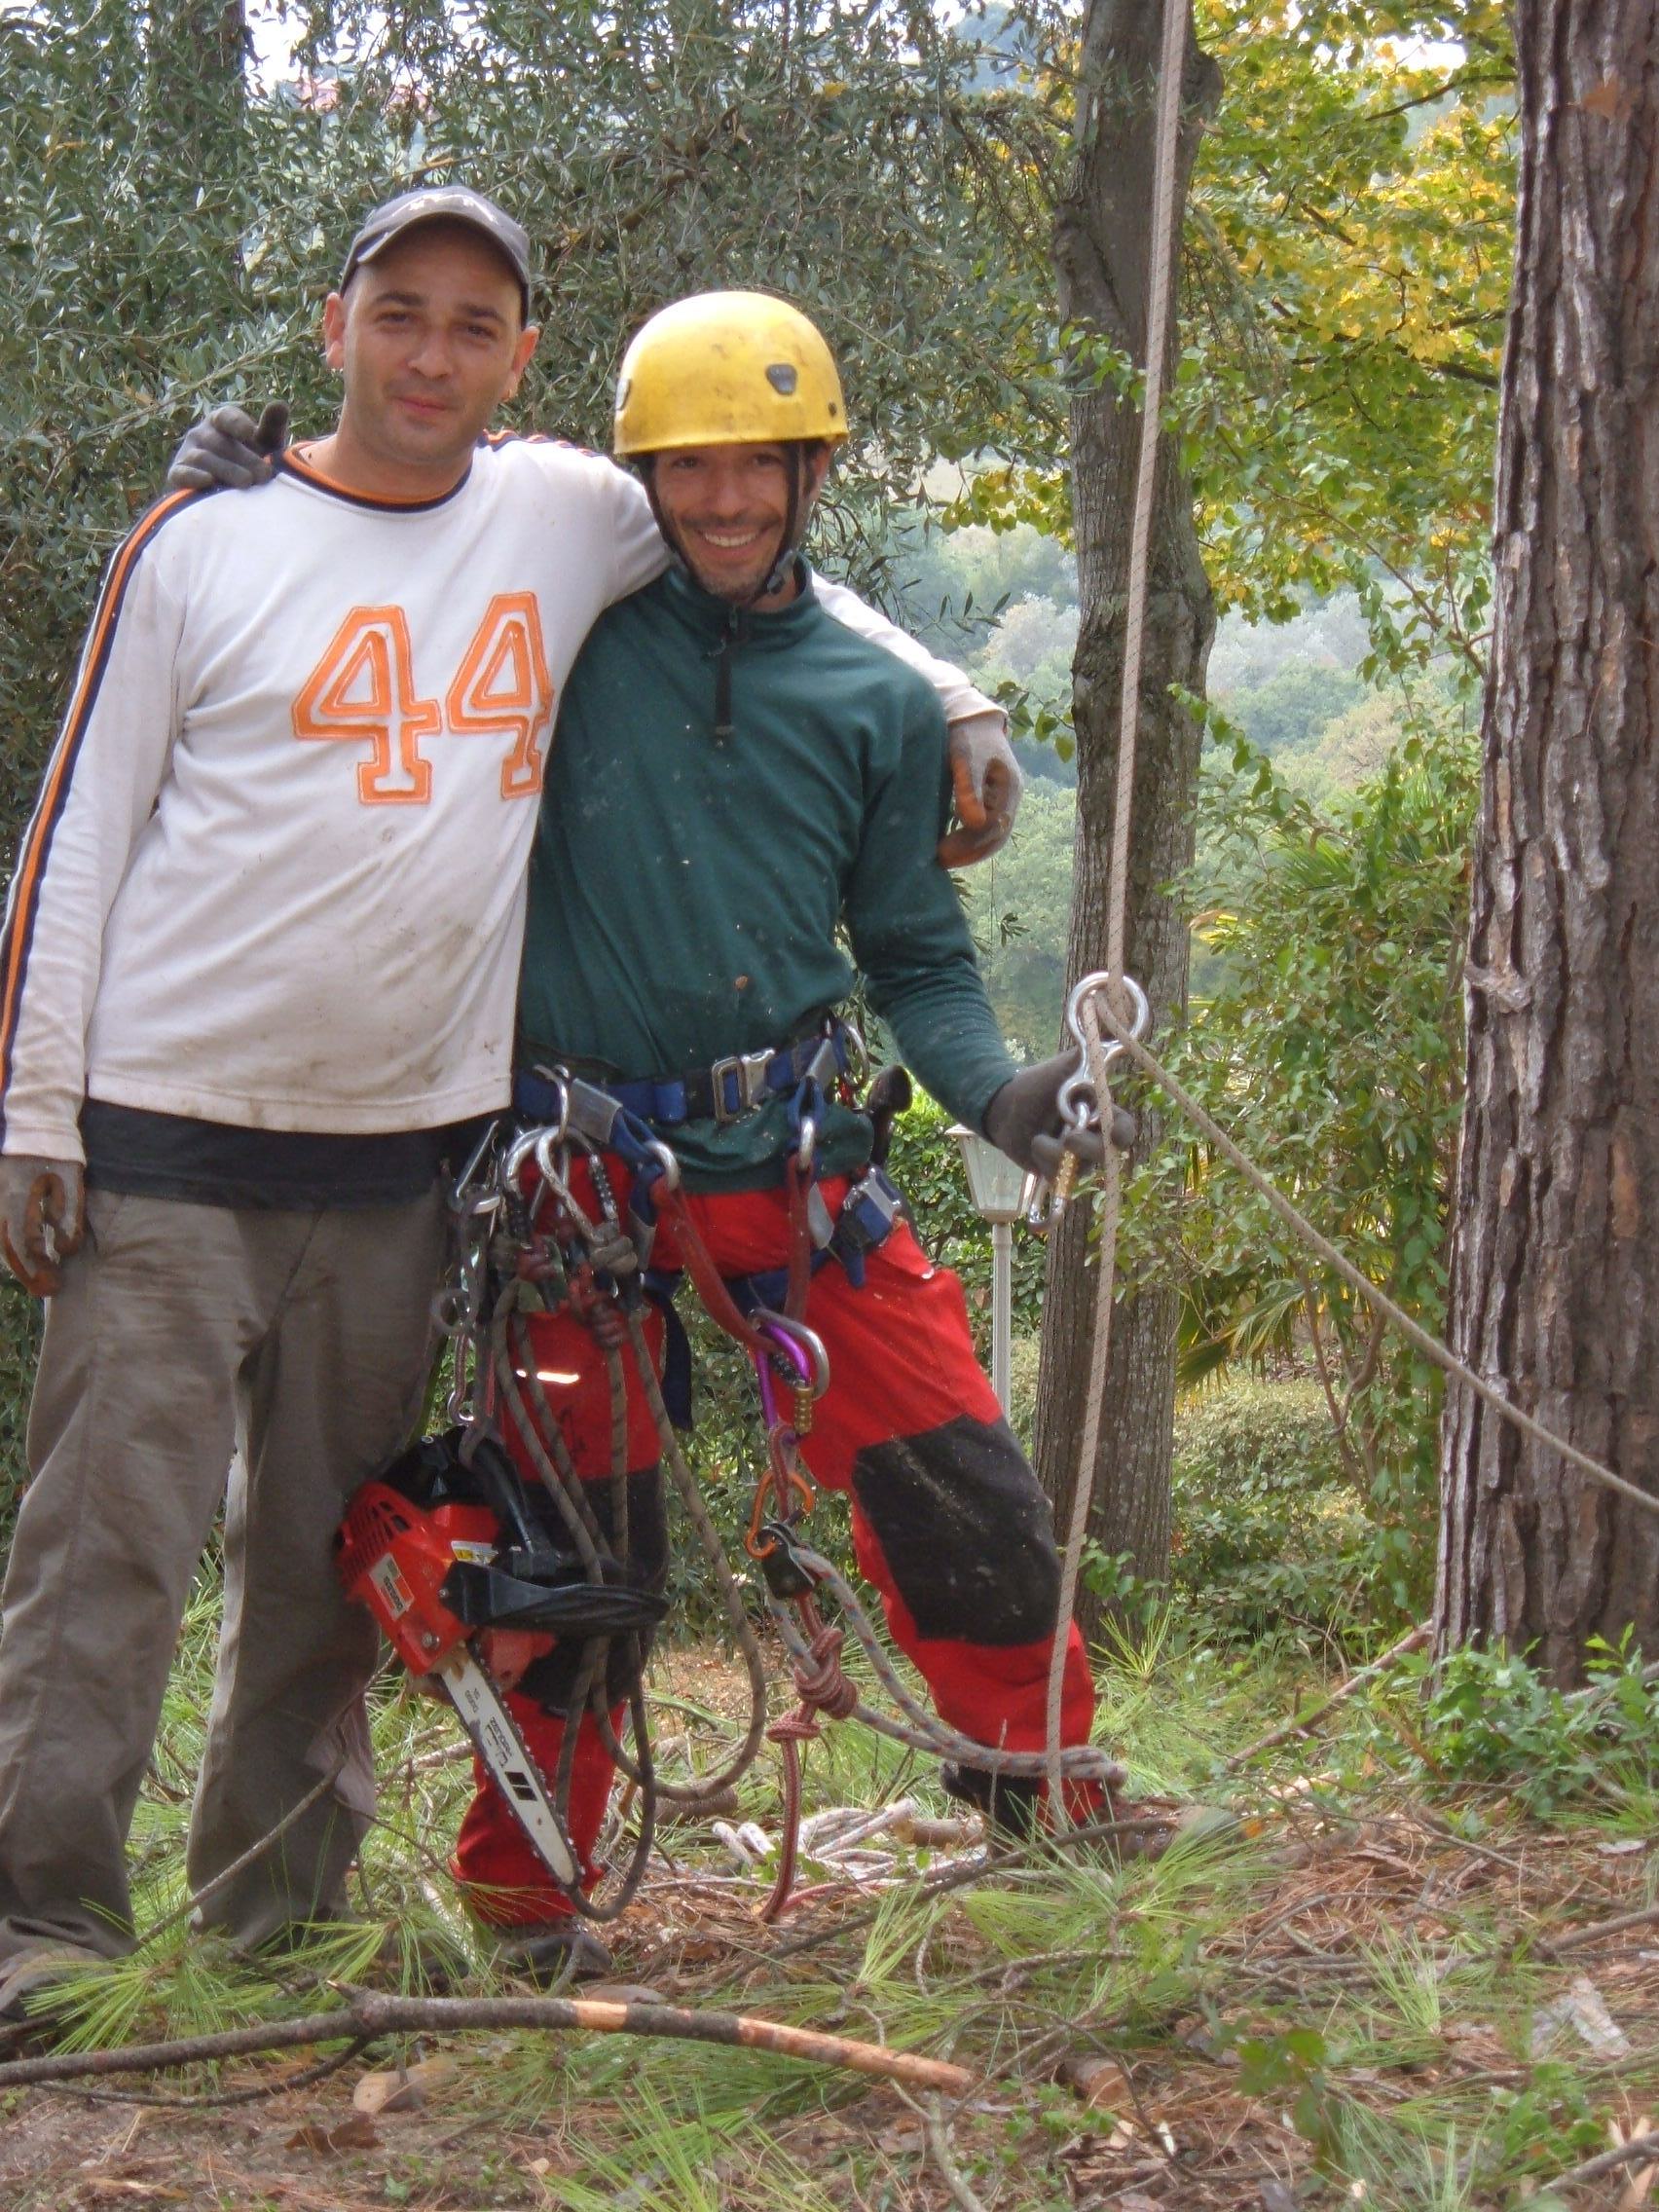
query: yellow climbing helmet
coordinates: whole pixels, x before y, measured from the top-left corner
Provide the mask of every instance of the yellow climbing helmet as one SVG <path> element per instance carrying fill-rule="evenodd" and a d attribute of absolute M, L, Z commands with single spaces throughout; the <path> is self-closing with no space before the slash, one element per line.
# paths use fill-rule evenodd
<path fill-rule="evenodd" d="M 615 410 L 613 451 L 621 459 L 705 444 L 842 441 L 847 435 L 845 405 L 835 362 L 824 338 L 807 316 L 785 300 L 761 293 L 732 290 L 702 293 L 674 303 L 652 315 L 636 334 L 621 363 Z"/>

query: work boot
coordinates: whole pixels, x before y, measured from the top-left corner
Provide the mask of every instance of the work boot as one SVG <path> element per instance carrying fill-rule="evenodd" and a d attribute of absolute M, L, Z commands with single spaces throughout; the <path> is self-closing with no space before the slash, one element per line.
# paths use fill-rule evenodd
<path fill-rule="evenodd" d="M 1174 1845 L 1235 1837 L 1241 1831 L 1238 1817 L 1226 1807 L 1155 1795 L 1134 1798 L 1107 1788 L 1099 1818 L 1101 1824 L 1124 1824 L 1117 1832 L 1088 1839 L 1088 1847 L 1118 1863 L 1161 1860 Z"/>
<path fill-rule="evenodd" d="M 508 1973 L 542 1990 L 557 1991 L 573 1983 L 605 1979 L 614 1972 L 611 1953 L 603 1940 L 586 1927 L 573 1920 L 501 1928 L 498 1933 L 497 1963 Z"/>
<path fill-rule="evenodd" d="M 434 1995 L 452 1994 L 468 1980 L 471 1967 L 463 1948 L 437 1930 L 424 1929 L 417 1934 L 393 1924 L 385 1926 L 374 1954 L 361 1971 L 361 1986 Z M 346 1914 L 323 1914 L 313 1919 L 285 1923 L 256 1943 L 247 1946 L 230 1945 L 231 1955 L 255 1968 L 275 1969 L 278 1975 L 295 1961 L 315 1969 L 332 1934 L 343 1926 L 356 1927 Z"/>
<path fill-rule="evenodd" d="M 995 1839 L 1007 1843 L 1028 1844 L 1038 1832 L 1042 1784 L 1036 1779 L 1010 1776 L 949 1762 L 940 1768 L 940 1783 L 947 1795 L 981 1812 Z"/>
<path fill-rule="evenodd" d="M 73 1942 L 65 1941 L 21 1951 L 0 1966 L 0 2027 L 49 2026 L 53 2009 L 49 1995 L 53 1986 L 83 1968 L 108 1963 L 102 1955 Z"/>

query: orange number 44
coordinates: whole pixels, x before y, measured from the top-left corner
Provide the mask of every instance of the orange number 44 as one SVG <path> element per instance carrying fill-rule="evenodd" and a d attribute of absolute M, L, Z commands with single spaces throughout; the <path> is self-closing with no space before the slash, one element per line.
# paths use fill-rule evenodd
<path fill-rule="evenodd" d="M 503 798 L 533 797 L 540 789 L 545 756 L 535 741 L 551 727 L 554 699 L 535 596 L 521 592 L 493 599 L 450 686 L 442 715 L 435 700 L 417 697 L 407 618 L 399 606 L 352 608 L 293 702 L 292 724 L 297 739 L 367 743 L 372 751 L 356 769 L 359 797 L 364 804 L 425 804 L 431 799 L 432 766 L 419 750 L 419 741 L 448 728 L 457 735 L 499 734 L 513 741 L 499 780 Z"/>
<path fill-rule="evenodd" d="M 540 791 L 544 759 L 535 739 L 551 725 L 554 701 L 535 596 L 525 592 L 495 597 L 460 666 L 445 701 L 450 729 L 458 734 L 507 734 L 515 741 L 501 771 L 500 788 L 504 799 L 534 795 Z"/>

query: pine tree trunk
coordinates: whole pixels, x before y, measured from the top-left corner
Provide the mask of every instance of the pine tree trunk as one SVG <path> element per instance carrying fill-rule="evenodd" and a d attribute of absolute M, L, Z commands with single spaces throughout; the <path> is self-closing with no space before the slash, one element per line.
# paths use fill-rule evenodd
<path fill-rule="evenodd" d="M 1522 0 L 1516 17 L 1523 144 L 1518 247 L 1499 431 L 1494 656 L 1486 711 L 1484 785 L 1471 918 L 1467 1085 L 1451 1301 L 1454 1344 L 1465 1359 L 1552 1427 L 1659 1497 L 1659 23 L 1653 0 Z M 1484 1637 L 1530 1647 L 1558 1682 L 1580 1677 L 1586 1639 L 1634 1629 L 1649 1653 L 1659 1653 L 1659 1521 L 1528 1442 L 1466 1392 L 1450 1389 L 1442 1431 L 1443 1505 L 1436 1622 L 1440 1649 Z"/>
<path fill-rule="evenodd" d="M 1189 956 L 1185 916 L 1162 889 L 1191 860 L 1200 728 L 1170 697 L 1170 685 L 1200 693 L 1215 618 L 1193 522 L 1191 493 L 1166 438 L 1160 453 L 1131 833 L 1125 968 L 1149 992 L 1156 1033 L 1185 1010 Z M 1143 360 L 1154 159 L 1154 105 L 1161 10 L 1141 0 L 1092 0 L 1085 22 L 1076 179 L 1056 223 L 1056 256 L 1062 314 Z M 1079 794 L 1068 978 L 1103 966 L 1129 543 L 1141 417 L 1108 386 L 1081 381 L 1071 410 L 1073 493 L 1082 616 L 1073 679 Z M 1156 1289 L 1120 1304 L 1113 1317 L 1105 1417 L 1094 1476 L 1088 1534 L 1110 1555 L 1126 1554 L 1136 1576 L 1161 1584 L 1168 1568 L 1176 1305 L 1173 1292 Z M 1066 1213 L 1051 1248 L 1037 1412 L 1037 1464 L 1064 1530 L 1075 1491 L 1096 1277 L 1088 1250 L 1088 1207 Z M 1220 93 L 1220 72 L 1188 35 L 1177 206 L 1183 208 L 1202 118 Z M 1085 1600 L 1078 1608 L 1086 1636 L 1098 1624 L 1099 1606 Z M 1158 1135 L 1148 1114 L 1143 1144 Z"/>

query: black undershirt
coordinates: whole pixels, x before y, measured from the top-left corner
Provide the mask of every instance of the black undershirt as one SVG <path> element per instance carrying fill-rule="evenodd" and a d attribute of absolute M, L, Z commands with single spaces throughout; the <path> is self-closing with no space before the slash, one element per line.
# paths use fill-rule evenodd
<path fill-rule="evenodd" d="M 424 1196 L 444 1169 L 465 1158 L 484 1119 L 422 1130 L 351 1135 L 255 1129 L 87 1100 L 80 1116 L 89 1188 L 228 1207 L 302 1210 L 323 1207 L 360 1207 L 405 1202 Z"/>

